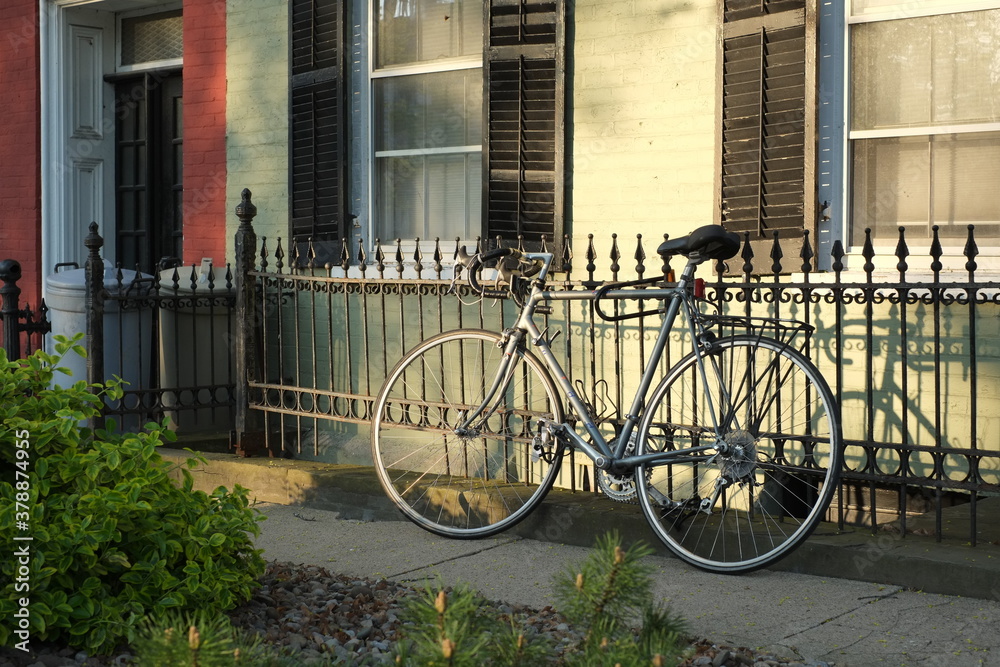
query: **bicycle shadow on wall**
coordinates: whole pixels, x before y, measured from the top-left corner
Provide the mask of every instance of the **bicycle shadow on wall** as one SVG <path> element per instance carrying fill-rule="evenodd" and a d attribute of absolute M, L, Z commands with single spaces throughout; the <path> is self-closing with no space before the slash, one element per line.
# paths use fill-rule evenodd
<path fill-rule="evenodd" d="M 982 427 L 971 433 L 971 348 L 968 305 L 956 304 L 961 309 L 942 307 L 936 334 L 934 308 L 923 303 L 906 304 L 905 320 L 902 306 L 887 301 L 873 306 L 870 349 L 867 316 L 846 313 L 842 321 L 842 385 L 840 396 L 846 484 L 854 487 L 847 511 L 850 522 L 870 524 L 875 511 L 894 520 L 898 517 L 900 501 L 879 509 L 874 499 L 865 497 L 864 482 L 851 483 L 851 473 L 876 476 L 884 480 L 877 486 L 900 492 L 900 484 L 907 484 L 906 514 L 921 514 L 933 509 L 935 488 L 944 488 L 943 506 L 969 502 L 969 493 L 955 490 L 962 483 L 1000 483 L 1000 462 L 997 449 L 983 451 L 986 456 L 974 459 L 961 450 L 983 446 Z M 813 307 L 813 358 L 832 383 L 836 382 L 836 327 L 830 306 L 821 302 Z M 977 367 L 981 374 L 985 364 L 1000 362 L 996 349 L 992 355 L 979 353 Z M 977 423 L 986 423 L 985 403 L 980 399 Z"/>

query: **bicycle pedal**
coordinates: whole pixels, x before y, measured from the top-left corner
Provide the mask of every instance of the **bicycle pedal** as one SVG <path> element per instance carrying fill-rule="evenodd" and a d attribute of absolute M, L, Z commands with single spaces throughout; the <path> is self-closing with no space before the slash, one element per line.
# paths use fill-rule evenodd
<path fill-rule="evenodd" d="M 538 461 L 541 459 L 543 448 L 539 441 L 541 437 L 537 436 L 533 440 L 530 455 L 530 459 L 533 463 Z"/>
<path fill-rule="evenodd" d="M 530 455 L 530 459 L 532 462 L 536 462 L 543 458 L 548 448 L 551 441 L 551 436 L 547 430 L 542 430 L 541 433 L 533 437 Z"/>

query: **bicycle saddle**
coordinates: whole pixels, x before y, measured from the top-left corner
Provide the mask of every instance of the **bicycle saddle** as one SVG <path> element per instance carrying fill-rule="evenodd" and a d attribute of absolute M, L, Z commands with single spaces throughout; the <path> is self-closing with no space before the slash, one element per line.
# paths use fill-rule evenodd
<path fill-rule="evenodd" d="M 735 233 L 726 231 L 721 225 L 707 225 L 697 229 L 689 235 L 665 241 L 657 249 L 658 254 L 664 258 L 676 255 L 690 256 L 695 254 L 704 259 L 724 260 L 735 256 L 739 250 L 741 243 L 739 235 Z"/>

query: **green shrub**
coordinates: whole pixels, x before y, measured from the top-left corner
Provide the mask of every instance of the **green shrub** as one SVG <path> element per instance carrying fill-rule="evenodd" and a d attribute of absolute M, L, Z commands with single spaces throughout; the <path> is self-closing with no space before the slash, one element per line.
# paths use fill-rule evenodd
<path fill-rule="evenodd" d="M 253 548 L 252 537 L 259 533 L 256 512 L 249 507 L 248 490 L 219 488 L 210 495 L 194 489 L 189 469 L 198 461 L 192 457 L 182 467 L 183 482 L 179 488 L 168 476 L 169 468 L 155 449 L 162 441 L 176 438 L 165 426 L 147 423 L 146 432 L 131 434 L 114 433 L 114 425 L 94 432 L 78 424 L 96 414 L 104 396 L 119 398 L 122 391 L 118 380 L 91 387 L 81 380 L 66 388 L 50 388 L 55 370 L 66 352 L 84 353 L 77 340 L 58 337 L 55 356 L 41 351 L 24 360 L 8 361 L 0 349 L 0 458 L 16 465 L 0 482 L 0 548 L 6 554 L 29 551 L 26 577 L 17 558 L 0 559 L 0 645 L 16 645 L 26 639 L 20 621 L 26 615 L 30 639 L 63 643 L 95 653 L 110 652 L 121 640 L 130 641 L 142 620 L 172 610 L 226 611 L 249 597 L 265 565 L 259 551 Z M 20 604 L 27 599 L 27 613 Z"/>

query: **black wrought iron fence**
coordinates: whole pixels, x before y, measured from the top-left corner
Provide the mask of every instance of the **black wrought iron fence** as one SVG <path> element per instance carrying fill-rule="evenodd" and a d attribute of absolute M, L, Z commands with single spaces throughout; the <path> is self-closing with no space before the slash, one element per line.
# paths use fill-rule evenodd
<path fill-rule="evenodd" d="M 791 244 L 774 239 L 769 258 L 753 258 L 749 243 L 743 249 L 738 278 L 718 279 L 709 298 L 730 311 L 790 316 L 807 321 L 816 328 L 810 343 L 809 356 L 826 375 L 840 402 L 846 448 L 844 481 L 839 498 L 840 521 L 866 522 L 876 529 L 888 521 L 904 533 L 909 530 L 966 535 L 973 545 L 981 538 L 977 520 L 982 511 L 996 512 L 1000 501 L 1000 436 L 995 387 L 1000 369 L 1000 281 L 980 277 L 975 229 L 969 225 L 962 253 L 945 254 L 936 225 L 923 248 L 912 250 L 901 227 L 893 254 L 878 258 L 868 230 L 858 257 L 859 269 L 848 272 L 843 244 L 833 243 L 828 272 L 817 272 L 808 235 L 796 244 L 797 260 L 789 264 L 783 251 Z M 755 265 L 768 264 L 770 275 L 754 276 Z M 989 498 L 985 511 L 979 506 Z"/>
<path fill-rule="evenodd" d="M 0 346 L 4 349 L 9 360 L 18 359 L 44 347 L 45 335 L 49 332 L 48 309 L 42 299 L 36 311 L 30 304 L 20 304 L 21 289 L 17 284 L 23 275 L 19 261 L 11 259 L 0 260 L 0 338 Z"/>
<path fill-rule="evenodd" d="M 235 412 L 234 353 L 236 339 L 233 314 L 235 306 L 234 278 L 230 268 L 166 266 L 129 269 L 108 266 L 101 257 L 102 240 L 94 223 L 85 241 L 88 251 L 84 295 L 86 317 L 87 349 L 86 375 L 88 382 L 102 382 L 116 375 L 125 381 L 122 398 L 108 401 L 98 425 L 112 416 L 121 428 L 136 430 L 149 421 L 167 420 L 169 426 L 181 435 L 226 436 L 231 429 Z"/>
<path fill-rule="evenodd" d="M 853 260 L 864 265 L 848 272 L 842 245 L 832 246 L 828 271 L 816 271 L 815 250 L 808 239 L 774 241 L 768 258 L 753 257 L 748 243 L 741 257 L 730 260 L 727 273 L 706 271 L 705 307 L 725 313 L 800 319 L 816 327 L 805 351 L 828 378 L 842 405 L 847 454 L 843 482 L 832 519 L 845 523 L 958 535 L 974 543 L 980 539 L 977 518 L 1000 494 L 1000 401 L 993 391 L 1000 368 L 1000 282 L 980 278 L 972 229 L 962 257 L 945 257 L 934 231 L 919 278 L 902 231 L 888 272 L 880 272 L 870 240 Z M 281 239 L 257 241 L 251 224 L 256 211 L 245 191 L 236 243 L 247 280 L 238 290 L 243 351 L 236 356 L 245 399 L 238 401 L 236 444 L 242 454 L 267 453 L 370 466 L 367 425 L 381 381 L 403 352 L 434 332 L 465 326 L 497 330 L 511 323 L 516 311 L 510 301 L 474 301 L 463 287 L 448 295 L 454 248 L 440 242 L 376 244 L 371 254 L 361 245 L 343 248 L 339 264 L 317 266 L 307 243 L 293 243 L 287 252 Z M 578 392 L 607 418 L 602 427 L 610 432 L 619 426 L 615 415 L 635 391 L 646 354 L 660 323 L 647 317 L 608 323 L 596 314 L 590 301 L 556 302 L 543 327 L 562 332 L 552 350 L 578 383 Z M 647 259 L 647 241 L 640 236 L 626 243 L 613 234 L 604 247 L 591 236 L 580 268 L 564 242 L 563 271 L 550 282 L 552 289 L 590 290 L 606 280 L 623 281 L 671 271 L 657 256 Z M 589 460 L 570 460 L 558 483 L 577 490 L 596 492 Z M 676 334 L 664 357 L 665 370 L 682 352 L 683 333 Z M 944 267 L 957 261 L 962 265 L 960 276 Z"/>

